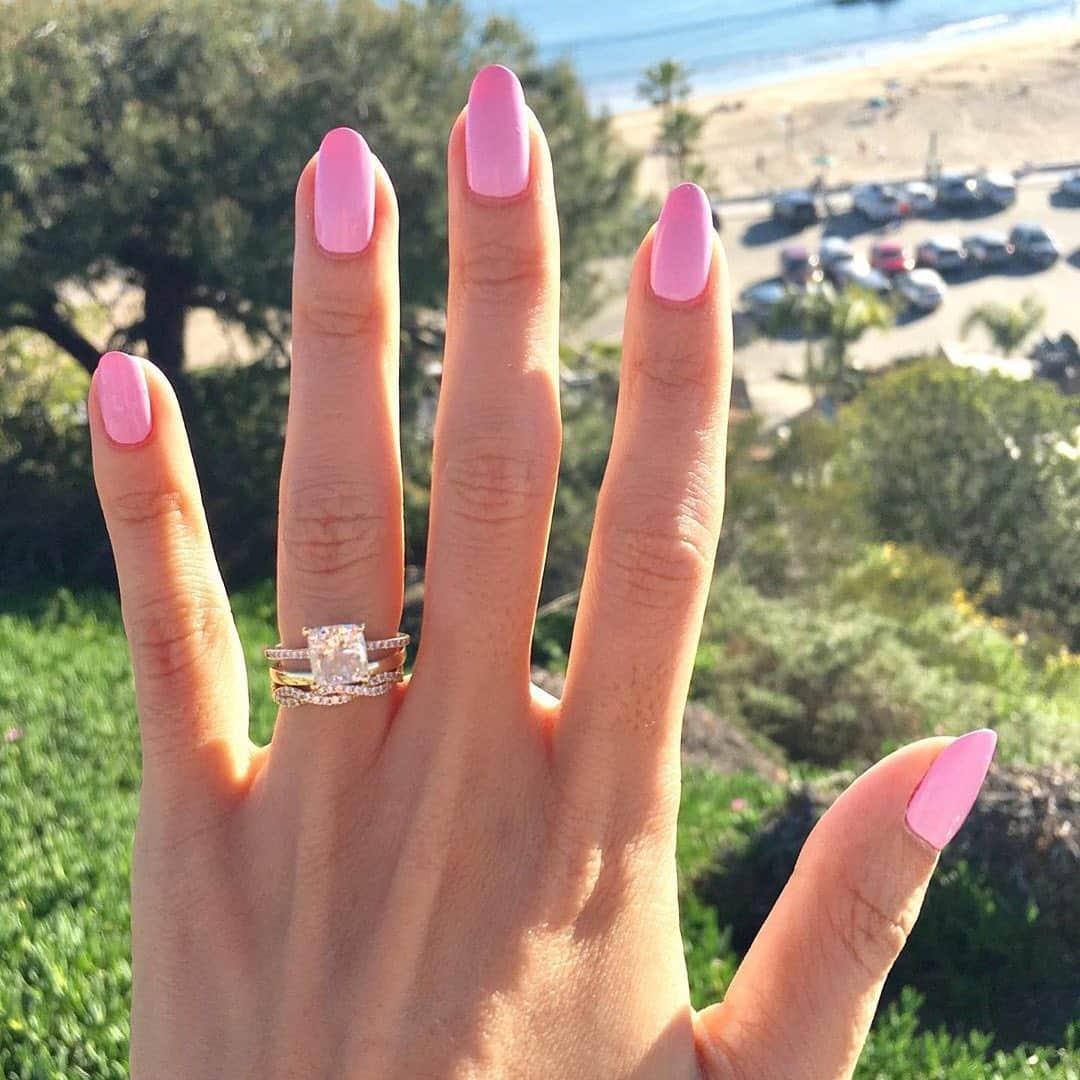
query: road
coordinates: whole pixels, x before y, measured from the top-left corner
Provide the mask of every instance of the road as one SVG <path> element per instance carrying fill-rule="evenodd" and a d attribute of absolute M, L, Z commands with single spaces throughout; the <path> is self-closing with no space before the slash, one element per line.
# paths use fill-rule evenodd
<path fill-rule="evenodd" d="M 837 196 L 839 214 L 830 221 L 797 234 L 779 233 L 768 218 L 767 202 L 745 204 L 726 208 L 723 233 L 735 297 L 750 284 L 776 275 L 782 246 L 797 241 L 816 249 L 824 231 L 844 236 L 868 256 L 871 244 L 881 236 L 895 237 L 912 246 L 934 234 L 949 233 L 963 235 L 982 230 L 1006 231 L 1018 221 L 1036 221 L 1046 226 L 1056 237 L 1065 256 L 1050 270 L 1032 272 L 1022 268 L 951 282 L 944 305 L 932 314 L 916 318 L 902 317 L 897 326 L 885 331 L 871 331 L 853 350 L 853 356 L 867 370 L 884 366 L 899 356 L 935 351 L 940 344 L 959 341 L 961 324 L 972 307 L 987 301 L 1014 302 L 1034 292 L 1047 308 L 1046 330 L 1080 330 L 1080 207 L 1059 205 L 1052 195 L 1059 178 L 1051 174 L 1034 174 L 1021 183 L 1016 204 L 1006 210 L 977 217 L 914 219 L 893 230 L 876 229 L 842 205 Z M 758 339 L 736 349 L 736 371 L 746 380 L 752 405 L 770 427 L 804 410 L 811 403 L 808 389 L 784 376 L 798 377 L 803 368 L 803 342 Z M 572 341 L 619 339 L 624 303 L 620 295 L 571 336 Z M 620 259 L 606 266 L 607 278 L 617 287 L 625 283 L 629 262 Z M 972 335 L 972 350 L 986 350 L 989 342 Z"/>

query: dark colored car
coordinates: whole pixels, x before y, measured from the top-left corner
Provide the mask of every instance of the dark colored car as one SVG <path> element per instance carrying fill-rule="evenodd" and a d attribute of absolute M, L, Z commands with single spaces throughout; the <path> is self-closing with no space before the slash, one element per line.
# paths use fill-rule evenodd
<path fill-rule="evenodd" d="M 943 235 L 931 238 L 919 244 L 916 249 L 916 262 L 919 267 L 934 269 L 941 274 L 954 274 L 962 272 L 967 267 L 967 253 L 958 237 Z"/>
<path fill-rule="evenodd" d="M 916 261 L 902 243 L 894 240 L 883 240 L 875 243 L 871 250 L 870 263 L 873 268 L 885 274 L 890 275 L 907 272 L 913 269 Z"/>
<path fill-rule="evenodd" d="M 971 264 L 981 268 L 1001 267 L 1011 262 L 1014 249 L 1005 234 L 996 232 L 982 232 L 965 237 L 963 243 Z"/>
<path fill-rule="evenodd" d="M 1017 257 L 1040 267 L 1049 267 L 1060 257 L 1060 249 L 1051 234 L 1042 226 L 1032 223 L 1023 223 L 1015 225 L 1009 235 L 1009 242 L 1012 246 Z"/>
<path fill-rule="evenodd" d="M 790 285 L 803 286 L 821 280 L 822 273 L 818 257 L 802 244 L 786 246 L 780 253 L 780 275 L 782 280 Z"/>
<path fill-rule="evenodd" d="M 773 218 L 791 228 L 802 228 L 817 222 L 819 217 L 817 203 L 812 193 L 806 190 L 793 190 L 782 193 L 775 198 L 772 205 Z"/>
<path fill-rule="evenodd" d="M 961 173 L 944 173 L 938 178 L 936 187 L 937 193 L 936 201 L 938 206 L 951 211 L 971 211 L 979 209 L 982 203 L 977 179 L 973 176 Z"/>

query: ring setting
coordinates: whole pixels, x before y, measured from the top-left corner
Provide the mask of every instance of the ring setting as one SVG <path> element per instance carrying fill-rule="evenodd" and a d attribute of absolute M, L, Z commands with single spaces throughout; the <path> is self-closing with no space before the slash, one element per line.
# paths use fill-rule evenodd
<path fill-rule="evenodd" d="M 384 639 L 368 640 L 363 623 L 304 627 L 307 648 L 290 648 L 280 644 L 264 649 L 264 656 L 271 661 L 270 676 L 273 698 L 280 706 L 289 707 L 303 704 L 338 705 L 365 696 L 377 696 L 388 693 L 395 683 L 402 681 L 406 647 L 411 639 L 408 634 L 400 634 Z M 308 670 L 288 668 L 285 663 L 307 660 Z"/>

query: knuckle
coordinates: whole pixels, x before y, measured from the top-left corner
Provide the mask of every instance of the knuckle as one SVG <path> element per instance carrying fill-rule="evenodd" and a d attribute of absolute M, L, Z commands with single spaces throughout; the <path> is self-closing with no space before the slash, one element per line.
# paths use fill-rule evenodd
<path fill-rule="evenodd" d="M 551 498 L 556 466 L 551 456 L 541 450 L 527 447 L 510 448 L 505 439 L 493 436 L 470 440 L 446 458 L 439 475 L 439 480 L 449 497 L 447 504 L 456 518 L 469 524 L 502 525 L 529 519 L 541 509 L 544 513 Z"/>
<path fill-rule="evenodd" d="M 168 527 L 172 523 L 183 523 L 187 517 L 187 502 L 179 491 L 167 489 L 133 489 L 113 496 L 108 502 L 108 514 L 116 524 L 135 529 Z"/>
<path fill-rule="evenodd" d="M 282 518 L 281 545 L 291 572 L 315 576 L 353 573 L 371 567 L 381 556 L 386 535 L 390 525 L 387 514 L 379 508 L 369 488 L 362 483 L 350 481 L 326 481 L 302 486 L 288 492 L 285 512 Z"/>
<path fill-rule="evenodd" d="M 512 230 L 501 231 L 485 237 L 473 237 L 460 256 L 457 267 L 460 281 L 469 296 L 482 299 L 488 297 L 504 302 L 508 295 L 527 295 L 543 287 L 547 278 L 547 260 L 542 246 L 534 240 L 523 240 L 515 237 Z"/>
<path fill-rule="evenodd" d="M 381 306 L 372 302 L 362 302 L 354 297 L 338 297 L 331 294 L 324 294 L 297 300 L 297 313 L 299 321 L 306 331 L 320 341 L 340 347 L 361 349 L 375 346 L 385 338 L 385 322 Z"/>
<path fill-rule="evenodd" d="M 603 545 L 603 565 L 607 589 L 613 600 L 648 609 L 668 609 L 674 604 L 685 604 L 711 575 L 715 541 L 710 530 L 697 513 L 685 509 L 659 519 L 655 513 L 635 513 L 632 504 L 606 527 Z"/>
<path fill-rule="evenodd" d="M 125 603 L 124 616 L 135 668 L 141 679 L 153 682 L 181 682 L 192 679 L 199 668 L 219 647 L 231 627 L 231 619 L 220 595 L 206 585 L 194 584 L 187 587 L 181 579 L 169 590 Z"/>
<path fill-rule="evenodd" d="M 630 385 L 638 384 L 643 392 L 656 399 L 683 403 L 688 399 L 705 400 L 707 395 L 714 393 L 718 384 L 709 360 L 708 350 L 704 348 L 681 347 L 650 344 L 633 351 L 629 365 Z"/>
<path fill-rule="evenodd" d="M 830 901 L 825 904 L 824 913 L 832 941 L 840 948 L 847 958 L 872 979 L 879 979 L 889 970 L 906 943 L 910 932 L 910 925 L 892 915 L 869 895 L 862 885 L 846 877 L 837 881 Z"/>

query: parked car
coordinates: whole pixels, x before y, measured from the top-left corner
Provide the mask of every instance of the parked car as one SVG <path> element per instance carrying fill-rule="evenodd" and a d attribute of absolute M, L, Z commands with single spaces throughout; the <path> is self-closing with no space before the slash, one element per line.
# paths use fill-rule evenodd
<path fill-rule="evenodd" d="M 894 283 L 896 291 L 912 307 L 922 311 L 930 311 L 939 307 L 944 300 L 947 289 L 944 281 L 936 270 L 921 268 L 897 276 Z"/>
<path fill-rule="evenodd" d="M 819 217 L 817 203 L 812 193 L 804 189 L 786 191 L 773 198 L 772 211 L 774 219 L 792 228 L 802 228 L 816 223 Z"/>
<path fill-rule="evenodd" d="M 744 289 L 741 295 L 742 305 L 759 325 L 766 325 L 773 311 L 786 297 L 791 289 L 777 278 L 758 282 Z"/>
<path fill-rule="evenodd" d="M 945 172 L 938 178 L 936 186 L 936 204 L 946 210 L 965 212 L 973 211 L 980 207 L 981 201 L 976 178 L 966 173 Z"/>
<path fill-rule="evenodd" d="M 903 218 L 911 213 L 911 204 L 905 198 L 901 190 L 893 186 L 873 183 L 856 186 L 852 191 L 852 201 L 854 209 L 874 223 L 883 224 Z"/>
<path fill-rule="evenodd" d="M 827 236 L 822 239 L 818 253 L 818 260 L 825 276 L 832 279 L 834 268 L 839 264 L 851 259 L 855 253 L 847 239 L 836 236 Z"/>
<path fill-rule="evenodd" d="M 914 269 L 915 261 L 912 255 L 899 241 L 891 240 L 883 240 L 875 243 L 871 249 L 870 264 L 873 268 L 883 273 L 891 275 L 905 272 Z"/>
<path fill-rule="evenodd" d="M 1016 256 L 1039 267 L 1049 267 L 1060 257 L 1060 249 L 1051 234 L 1042 226 L 1032 223 L 1022 223 L 1014 226 L 1009 235 L 1009 241 L 1013 248 Z"/>
<path fill-rule="evenodd" d="M 979 198 L 999 208 L 1005 208 L 1015 203 L 1017 196 L 1017 183 L 1014 175 L 1006 171 L 986 171 L 977 177 L 977 191 Z"/>
<path fill-rule="evenodd" d="M 916 249 L 916 261 L 918 266 L 933 269 L 942 274 L 961 273 L 967 267 L 967 253 L 960 239 L 954 235 L 942 234 L 931 238 L 919 244 Z"/>
<path fill-rule="evenodd" d="M 970 263 L 982 269 L 1000 267 L 1009 263 L 1013 255 L 1013 247 L 1004 233 L 987 231 L 973 234 L 964 238 L 963 243 Z"/>
<path fill-rule="evenodd" d="M 882 295 L 891 293 L 892 285 L 889 278 L 884 274 L 870 266 L 869 262 L 862 255 L 855 255 L 850 258 L 837 263 L 833 266 L 831 276 L 836 287 L 840 289 L 851 286 L 867 290 Z"/>
<path fill-rule="evenodd" d="M 1058 190 L 1058 194 L 1069 201 L 1080 203 L 1080 170 L 1076 170 L 1065 175 L 1061 181 Z"/>
<path fill-rule="evenodd" d="M 946 288 L 941 274 L 935 270 L 923 269 L 897 275 L 894 284 L 896 291 L 907 301 L 909 306 L 921 311 L 932 311 L 936 308 L 940 308 L 945 298 Z"/>
<path fill-rule="evenodd" d="M 787 285 L 804 286 L 821 280 L 822 272 L 818 258 L 803 244 L 785 246 L 780 253 L 780 277 Z"/>
<path fill-rule="evenodd" d="M 936 192 L 932 184 L 921 181 L 913 181 L 904 184 L 900 189 L 903 197 L 909 204 L 912 215 L 925 216 L 931 214 L 936 206 Z"/>

